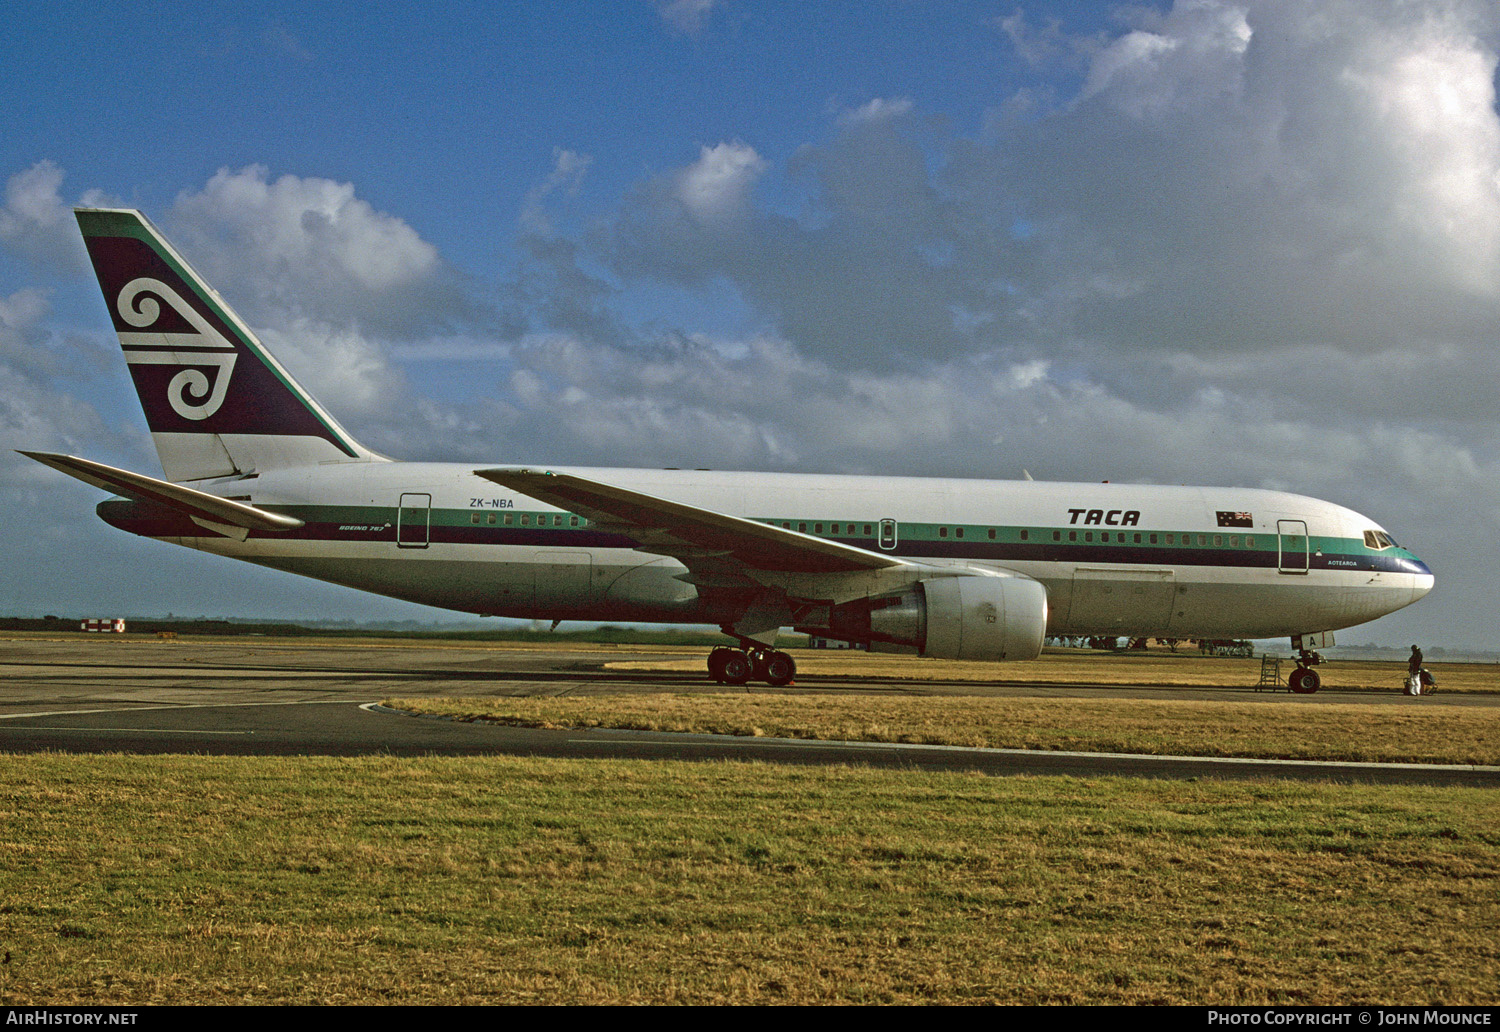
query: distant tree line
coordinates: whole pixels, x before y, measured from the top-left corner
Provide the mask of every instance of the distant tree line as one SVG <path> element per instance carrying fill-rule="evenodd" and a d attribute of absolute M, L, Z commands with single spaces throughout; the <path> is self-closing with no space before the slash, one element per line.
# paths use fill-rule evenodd
<path fill-rule="evenodd" d="M 564 641 L 599 643 L 709 645 L 721 643 L 722 635 L 716 631 L 674 628 L 642 628 L 608 625 L 557 630 L 505 627 L 486 630 L 461 630 L 413 626 L 406 628 L 365 625 L 320 626 L 281 622 L 259 622 L 213 618 L 147 618 L 126 616 L 127 632 L 136 636 L 169 633 L 174 635 L 399 638 L 442 640 L 551 642 Z M 39 618 L 0 617 L 0 631 L 40 631 L 58 633 L 80 633 L 82 618 L 49 615 Z M 783 647 L 795 647 L 803 642 L 803 635 L 785 635 Z M 107 613 L 90 613 L 90 617 L 113 616 Z"/>
<path fill-rule="evenodd" d="M 1046 645 L 1064 648 L 1084 648 L 1103 651 L 1145 651 L 1152 640 L 1176 654 L 1179 649 L 1196 644 L 1200 653 L 1204 655 L 1241 658 L 1254 656 L 1253 644 L 1245 640 L 1204 639 L 1196 641 L 1180 638 L 1158 638 L 1136 637 L 1126 638 L 1103 636 L 1050 636 L 1045 639 Z"/>

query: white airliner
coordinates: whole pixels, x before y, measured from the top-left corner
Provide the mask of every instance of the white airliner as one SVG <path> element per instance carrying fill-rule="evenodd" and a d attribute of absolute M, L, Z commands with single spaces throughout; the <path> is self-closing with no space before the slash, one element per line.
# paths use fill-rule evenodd
<path fill-rule="evenodd" d="M 380 594 L 458 611 L 533 619 L 716 624 L 738 644 L 713 650 L 707 668 L 715 681 L 789 683 L 794 661 L 773 646 L 781 629 L 941 658 L 1024 661 L 1038 656 L 1045 635 L 1150 636 L 1198 639 L 1290 637 L 1300 659 L 1289 683 L 1298 692 L 1318 689 L 1316 645 L 1326 632 L 1371 620 L 1415 602 L 1434 586 L 1431 570 L 1370 519 L 1335 504 L 1286 493 L 1253 489 L 592 468 L 541 468 L 395 462 L 358 444 L 277 362 L 242 321 L 138 211 L 79 209 L 76 214 L 165 472 L 164 481 L 63 454 L 23 453 L 117 496 L 97 507 L 105 522 L 130 532 Z"/>

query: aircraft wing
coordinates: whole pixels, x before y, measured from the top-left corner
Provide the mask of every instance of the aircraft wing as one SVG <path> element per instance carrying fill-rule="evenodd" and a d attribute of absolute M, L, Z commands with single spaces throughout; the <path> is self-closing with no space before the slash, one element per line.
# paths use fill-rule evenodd
<path fill-rule="evenodd" d="M 476 469 L 476 475 L 547 503 L 582 515 L 603 528 L 635 539 L 639 550 L 676 557 L 692 570 L 735 567 L 748 571 L 825 574 L 862 573 L 912 566 L 904 560 L 841 543 L 568 474 L 522 468 Z"/>
<path fill-rule="evenodd" d="M 218 532 L 237 537 L 249 530 L 285 531 L 304 526 L 303 521 L 240 502 L 222 498 L 191 488 L 72 456 L 50 453 L 20 451 L 24 455 L 96 487 L 173 509 Z"/>

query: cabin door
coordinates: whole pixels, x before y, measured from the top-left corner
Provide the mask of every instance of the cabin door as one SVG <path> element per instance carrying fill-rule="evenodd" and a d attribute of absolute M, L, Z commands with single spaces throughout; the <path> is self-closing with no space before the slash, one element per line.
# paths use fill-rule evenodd
<path fill-rule="evenodd" d="M 400 497 L 397 518 L 397 545 L 402 548 L 427 548 L 429 543 L 429 535 L 431 495 L 424 493 L 403 493 Z"/>
<path fill-rule="evenodd" d="M 1307 574 L 1309 567 L 1309 541 L 1306 522 L 1297 520 L 1278 520 L 1279 571 L 1284 574 Z"/>

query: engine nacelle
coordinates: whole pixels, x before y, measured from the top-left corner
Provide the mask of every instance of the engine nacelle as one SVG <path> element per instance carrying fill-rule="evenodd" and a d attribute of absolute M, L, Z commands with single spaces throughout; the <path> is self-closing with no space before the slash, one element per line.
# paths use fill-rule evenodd
<path fill-rule="evenodd" d="M 1035 659 L 1041 652 L 1047 619 L 1046 589 L 1036 580 L 1016 575 L 964 575 L 923 580 L 901 594 L 867 599 L 834 607 L 829 614 L 828 628 L 807 627 L 798 629 L 851 641 L 892 644 L 916 648 L 922 655 L 939 658 L 998 661 Z"/>

